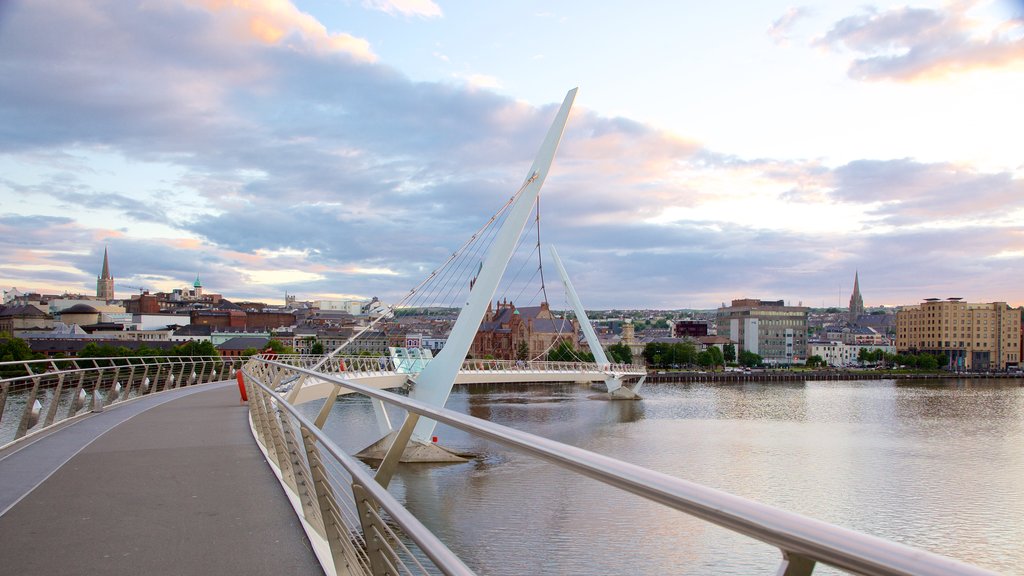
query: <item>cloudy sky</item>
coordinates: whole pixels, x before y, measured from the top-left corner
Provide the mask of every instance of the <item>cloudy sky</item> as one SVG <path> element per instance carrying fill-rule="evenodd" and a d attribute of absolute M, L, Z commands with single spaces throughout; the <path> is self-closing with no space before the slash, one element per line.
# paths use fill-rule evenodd
<path fill-rule="evenodd" d="M 542 192 L 542 237 L 556 245 L 587 307 L 710 308 L 735 298 L 752 297 L 845 307 L 858 269 L 866 305 L 911 304 L 931 296 L 1024 304 L 1024 113 L 1024 2 L 1015 0 L 903 3 L 825 2 L 796 5 L 786 2 L 455 2 L 402 0 L 2 0 L 0 9 L 0 287 L 50 292 L 93 292 L 105 245 L 123 298 L 143 287 L 164 290 L 190 284 L 198 272 L 209 291 L 281 303 L 285 291 L 306 299 L 379 296 L 393 302 L 437 266 L 516 191 L 566 90 L 581 88 L 558 155 Z"/>

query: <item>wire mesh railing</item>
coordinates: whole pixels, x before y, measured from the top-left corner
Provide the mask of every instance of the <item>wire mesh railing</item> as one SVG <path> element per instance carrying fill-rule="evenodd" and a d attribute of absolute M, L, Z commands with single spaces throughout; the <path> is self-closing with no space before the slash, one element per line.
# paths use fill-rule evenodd
<path fill-rule="evenodd" d="M 230 378 L 246 359 L 237 358 L 173 356 L 140 356 L 142 357 L 52 359 L 6 362 L 0 363 L 0 374 L 6 375 L 0 380 L 0 447 L 84 413 L 99 411 L 107 406 L 141 396 L 176 388 Z"/>
<path fill-rule="evenodd" d="M 511 448 L 575 473 L 773 546 L 779 550 L 782 559 L 775 573 L 785 576 L 809 576 L 820 562 L 855 574 L 890 575 L 990 575 L 994 573 L 932 553 L 832 525 L 565 444 L 367 386 L 337 374 L 328 374 L 256 357 L 243 367 L 255 436 L 281 470 L 282 482 L 302 499 L 296 509 L 322 541 L 325 551 L 319 554 L 328 574 L 411 574 L 428 573 L 461 574 L 472 573 L 450 550 L 392 497 L 386 487 L 418 419 L 422 416 Z M 407 417 L 374 475 L 320 432 L 326 420 L 311 422 L 274 390 L 284 379 L 312 376 L 405 411 Z M 422 559 L 429 559 L 433 565 L 423 567 Z M 411 552 L 405 542 L 417 546 Z M 328 397 L 325 407 L 334 401 Z"/>
<path fill-rule="evenodd" d="M 637 375 L 647 374 L 644 366 L 631 364 L 603 364 L 580 362 L 507 360 L 495 359 L 466 359 L 463 363 L 461 371 L 543 372 L 632 374 Z M 331 358 L 316 370 L 328 373 L 357 372 L 390 372 L 407 371 L 404 364 L 412 364 L 408 360 L 396 359 L 389 356 L 337 356 Z M 316 355 L 271 355 L 264 358 L 292 366 L 312 370 L 325 357 Z M 421 370 L 431 359 L 418 359 L 414 361 Z"/>

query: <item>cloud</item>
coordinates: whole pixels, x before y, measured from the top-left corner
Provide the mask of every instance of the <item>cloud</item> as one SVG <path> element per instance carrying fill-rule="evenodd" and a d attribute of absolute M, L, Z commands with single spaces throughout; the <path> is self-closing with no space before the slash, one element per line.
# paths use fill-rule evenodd
<path fill-rule="evenodd" d="M 772 23 L 767 32 L 770 37 L 778 44 L 785 44 L 790 38 L 789 34 L 797 21 L 810 15 L 810 9 L 806 7 L 790 7 L 785 13 Z"/>
<path fill-rule="evenodd" d="M 877 213 L 899 224 L 935 225 L 936 221 L 967 221 L 1000 219 L 1012 213 L 1014 208 L 1024 208 L 1024 180 L 1016 179 L 1009 173 L 982 173 L 968 167 L 943 163 L 925 164 L 906 159 L 883 161 L 859 160 L 835 169 L 835 190 L 832 196 L 842 201 L 878 204 Z"/>
<path fill-rule="evenodd" d="M 969 12 L 976 2 L 954 2 L 943 8 L 900 7 L 882 11 L 868 9 L 865 13 L 845 18 L 837 22 L 826 35 L 815 41 L 815 45 L 839 52 L 846 50 L 856 54 L 848 72 L 850 77 L 859 80 L 883 80 L 908 81 L 957 75 L 974 70 L 1006 68 L 1024 63 L 1024 21 L 1017 19 L 1004 20 L 993 26 L 971 16 Z"/>
<path fill-rule="evenodd" d="M 442 10 L 438 5 L 430 0 L 364 0 L 363 5 L 367 8 L 384 12 L 393 15 L 412 16 L 416 16 L 424 18 L 434 18 L 442 16 Z"/>
<path fill-rule="evenodd" d="M 288 3 L 272 0 L 239 3 L 150 1 L 138 2 L 16 2 L 0 25 L 0 192 L 5 200 L 0 221 L 0 247 L 15 266 L 0 267 L 0 284 L 93 290 L 104 243 L 109 246 L 115 276 L 129 285 L 163 288 L 188 284 L 199 271 L 206 287 L 236 298 L 280 299 L 284 291 L 311 298 L 324 294 L 355 294 L 395 301 L 432 271 L 504 204 L 521 183 L 563 95 L 551 94 L 551 104 L 535 106 L 461 83 L 416 82 L 357 50 L 332 47 L 331 35 Z M 1003 286 L 1009 257 L 1023 248 L 1012 214 L 1024 215 L 1020 179 L 951 163 L 863 159 L 834 168 L 813 160 L 746 159 L 705 148 L 701 143 L 628 118 L 608 117 L 586 107 L 585 91 L 577 101 L 541 200 L 542 241 L 557 245 L 587 306 L 709 306 L 740 296 L 812 300 L 836 293 L 835 280 L 857 267 L 890 291 L 916 301 L 915 285 L 932 285 L 930 269 L 952 276 L 967 269 L 978 286 Z M 942 244 L 961 241 L 965 251 L 942 259 Z"/>

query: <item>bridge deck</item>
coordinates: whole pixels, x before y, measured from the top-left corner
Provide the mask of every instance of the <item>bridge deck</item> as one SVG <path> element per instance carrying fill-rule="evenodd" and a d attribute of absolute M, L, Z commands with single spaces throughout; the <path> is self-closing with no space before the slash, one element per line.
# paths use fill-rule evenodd
<path fill-rule="evenodd" d="M 247 408 L 239 403 L 237 388 L 229 382 L 157 394 L 93 415 L 0 456 L 0 556 L 5 574 L 91 574 L 323 574 L 281 487 L 257 447 L 248 427 Z"/>

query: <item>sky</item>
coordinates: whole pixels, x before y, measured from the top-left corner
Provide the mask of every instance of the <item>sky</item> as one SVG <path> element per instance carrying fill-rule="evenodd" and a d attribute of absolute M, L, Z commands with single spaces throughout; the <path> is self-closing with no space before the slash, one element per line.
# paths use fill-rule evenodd
<path fill-rule="evenodd" d="M 901 3 L 821 2 L 453 2 L 418 0 L 2 0 L 0 9 L 0 287 L 24 291 L 93 293 L 106 247 L 119 296 L 190 286 L 198 274 L 206 291 L 281 304 L 286 291 L 302 300 L 378 297 L 394 303 L 450 255 L 518 189 L 566 91 L 579 86 L 572 115 L 540 198 L 543 242 L 555 244 L 587 308 L 709 308 L 747 297 L 814 306 L 847 306 L 856 272 L 866 306 L 914 304 L 931 297 L 1024 305 L 1024 113 L 1024 0 Z"/>

